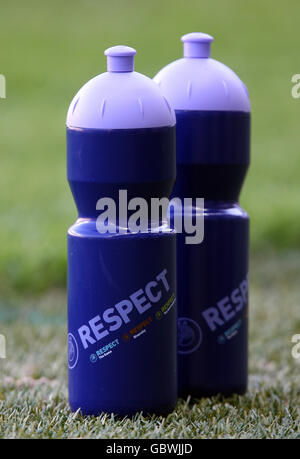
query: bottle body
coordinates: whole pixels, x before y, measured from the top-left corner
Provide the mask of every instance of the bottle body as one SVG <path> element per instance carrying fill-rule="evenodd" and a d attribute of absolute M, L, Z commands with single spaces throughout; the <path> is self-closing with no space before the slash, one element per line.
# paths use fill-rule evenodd
<path fill-rule="evenodd" d="M 229 395 L 233 393 L 244 393 L 247 386 L 248 336 L 248 248 L 249 220 L 247 214 L 236 204 L 212 203 L 205 203 L 204 220 L 204 241 L 198 245 L 186 245 L 183 234 L 177 235 L 178 319 L 178 356 L 179 394 L 184 397 L 191 395 L 196 397 L 209 396 L 218 394 Z"/>
<path fill-rule="evenodd" d="M 176 357 L 177 337 L 176 282 L 176 239 L 174 231 L 167 228 L 158 234 L 146 230 L 135 234 L 124 231 L 124 222 L 116 212 L 116 232 L 100 234 L 96 226 L 99 212 L 96 207 L 98 200 L 104 196 L 114 200 L 117 210 L 120 204 L 119 191 L 126 190 L 128 201 L 134 197 L 143 197 L 147 203 L 154 196 L 169 196 L 175 179 L 175 126 L 161 128 L 106 130 L 67 128 L 68 178 L 79 215 L 77 222 L 68 231 L 68 294 L 69 400 L 72 411 L 80 409 L 82 413 L 97 415 L 104 411 L 124 416 L 140 411 L 146 413 L 166 414 L 174 409 L 177 398 L 177 361 Z"/>
<path fill-rule="evenodd" d="M 196 111 L 177 110 L 176 114 L 177 124 L 177 178 L 173 194 L 179 197 L 204 198 L 204 238 L 201 244 L 185 244 L 185 234 L 177 235 L 178 361 L 179 395 L 184 396 L 191 395 L 197 397 L 220 394 L 244 393 L 247 385 L 248 349 L 248 267 L 249 221 L 248 215 L 238 204 L 239 194 L 248 168 L 249 156 L 250 114 L 241 112 Z M 194 208 L 194 212 L 200 211 Z"/>
<path fill-rule="evenodd" d="M 174 232 L 161 235 L 148 234 L 104 236 L 96 235 L 95 221 L 74 225 L 68 232 L 68 294 L 69 362 L 69 400 L 72 411 L 80 409 L 82 413 L 98 415 L 102 412 L 114 413 L 121 416 L 133 414 L 138 411 L 149 413 L 166 414 L 173 410 L 177 400 L 176 323 L 176 310 L 175 301 L 176 275 L 175 268 L 176 240 Z M 73 344 L 76 339 L 78 356 L 73 355 Z M 90 226 L 88 230 L 81 227 Z M 164 313 L 165 305 L 168 313 Z"/>

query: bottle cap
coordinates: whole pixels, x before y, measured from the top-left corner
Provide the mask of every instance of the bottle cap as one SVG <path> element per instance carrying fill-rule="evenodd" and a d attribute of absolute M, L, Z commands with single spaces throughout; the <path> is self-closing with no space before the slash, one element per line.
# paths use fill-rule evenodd
<path fill-rule="evenodd" d="M 158 72 L 154 79 L 173 108 L 177 110 L 218 111 L 237 111 L 250 112 L 250 105 L 248 93 L 246 86 L 232 70 L 220 62 L 210 57 L 210 48 L 211 44 L 214 40 L 212 36 L 204 33 L 194 33 L 183 35 L 181 39 L 184 45 L 184 57 L 169 64 Z"/>
<path fill-rule="evenodd" d="M 134 58 L 136 50 L 127 46 L 115 46 L 107 49 L 104 53 L 107 57 L 107 72 L 98 75 L 90 80 L 78 91 L 70 105 L 67 117 L 67 126 L 77 128 L 100 129 L 127 129 L 150 128 L 175 126 L 175 113 L 157 85 L 149 78 L 139 73 L 134 71 Z"/>

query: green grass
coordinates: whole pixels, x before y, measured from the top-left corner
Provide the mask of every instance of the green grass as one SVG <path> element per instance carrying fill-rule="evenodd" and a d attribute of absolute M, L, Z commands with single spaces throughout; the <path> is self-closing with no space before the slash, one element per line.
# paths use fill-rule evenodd
<path fill-rule="evenodd" d="M 155 438 L 300 438 L 300 392 L 299 385 L 300 359 L 294 360 L 291 355 L 291 336 L 300 332 L 298 305 L 300 294 L 299 274 L 300 266 L 300 252 L 282 256 L 254 257 L 251 268 L 250 313 L 250 368 L 249 389 L 246 395 L 224 399 L 220 397 L 198 400 L 180 400 L 174 412 L 167 417 L 144 417 L 140 413 L 133 419 L 115 420 L 112 416 L 84 417 L 70 412 L 67 402 L 66 339 L 66 298 L 63 290 L 53 291 L 25 302 L 15 297 L 1 305 L 0 332 L 5 334 L 7 339 L 7 359 L 0 361 L 0 437 L 13 438 Z"/>
<path fill-rule="evenodd" d="M 297 0 L 289 0 L 275 6 L 272 0 L 229 0 L 225 2 L 192 0 L 185 2 L 174 0 L 144 2 L 136 1 L 57 0 L 40 2 L 36 0 L 7 2 L 1 1 L 0 34 L 1 51 L 0 72 L 7 78 L 7 100 L 0 100 L 1 204 L 0 238 L 1 242 L 0 271 L 0 286 L 3 291 L 36 292 L 64 285 L 66 268 L 66 230 L 76 219 L 76 212 L 66 180 L 65 159 L 65 119 L 68 106 L 73 96 L 83 83 L 106 68 L 103 52 L 106 47 L 119 43 L 131 45 L 138 49 L 135 69 L 152 77 L 164 65 L 182 55 L 181 35 L 189 31 L 201 30 L 214 34 L 213 57 L 222 60 L 236 71 L 248 86 L 252 104 L 252 163 L 242 196 L 242 205 L 249 211 L 252 221 L 251 241 L 253 250 L 260 251 L 266 247 L 278 249 L 300 248 L 299 168 L 300 164 L 298 126 L 300 101 L 291 98 L 291 76 L 297 72 L 300 4 Z"/>

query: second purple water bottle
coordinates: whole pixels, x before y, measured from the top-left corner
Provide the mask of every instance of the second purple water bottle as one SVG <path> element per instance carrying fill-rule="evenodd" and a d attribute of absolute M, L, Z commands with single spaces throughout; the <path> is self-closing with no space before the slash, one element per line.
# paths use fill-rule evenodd
<path fill-rule="evenodd" d="M 249 164 L 250 106 L 246 87 L 233 71 L 221 63 L 210 58 L 210 46 L 213 39 L 209 34 L 192 33 L 181 37 L 184 44 L 184 57 L 168 65 L 157 74 L 154 80 L 160 87 L 176 113 L 177 135 L 177 179 L 173 195 L 177 197 L 204 198 L 204 240 L 198 245 L 186 244 L 185 234 L 177 234 L 178 349 L 179 395 L 209 396 L 219 393 L 226 395 L 245 392 L 247 385 L 248 328 L 248 244 L 249 222 L 247 213 L 239 206 L 238 199 Z M 203 211 L 194 205 L 192 211 L 195 216 Z M 192 210 L 185 208 L 185 212 Z"/>

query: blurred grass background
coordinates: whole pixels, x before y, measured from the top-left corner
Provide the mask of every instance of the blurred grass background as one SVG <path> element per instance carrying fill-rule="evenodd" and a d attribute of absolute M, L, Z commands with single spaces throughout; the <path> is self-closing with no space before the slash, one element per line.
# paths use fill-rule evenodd
<path fill-rule="evenodd" d="M 299 174 L 300 170 L 299 137 L 300 100 L 291 98 L 291 76 L 299 71 L 299 29 L 300 3 L 296 0 L 289 0 L 283 3 L 266 0 L 187 1 L 172 0 L 160 1 L 115 0 L 105 1 L 88 0 L 42 1 L 0 0 L 0 73 L 5 75 L 7 82 L 7 98 L 0 100 L 0 136 L 1 170 L 0 280 L 2 292 L 39 292 L 54 286 L 64 286 L 66 273 L 66 230 L 76 219 L 76 211 L 66 179 L 65 152 L 65 119 L 68 106 L 77 90 L 91 77 L 107 69 L 103 52 L 107 47 L 117 44 L 126 44 L 137 48 L 136 69 L 152 78 L 161 67 L 182 55 L 181 35 L 191 31 L 205 31 L 215 36 L 212 52 L 213 57 L 226 63 L 239 75 L 248 87 L 252 105 L 252 162 L 242 195 L 241 203 L 250 214 L 252 223 L 251 240 L 252 253 L 299 249 L 300 242 Z"/>
<path fill-rule="evenodd" d="M 291 97 L 291 76 L 299 71 L 299 30 L 300 2 L 289 0 L 276 6 L 272 0 L 183 1 L 175 0 L 143 2 L 134 0 L 113 0 L 109 1 L 84 0 L 7 2 L 0 0 L 0 73 L 5 75 L 7 82 L 7 99 L 0 100 L 1 204 L 0 238 L 1 242 L 0 277 L 2 291 L 41 291 L 53 286 L 65 285 L 66 271 L 66 230 L 76 219 L 76 210 L 66 181 L 65 150 L 65 119 L 68 106 L 77 90 L 91 77 L 107 69 L 103 51 L 109 46 L 121 43 L 137 47 L 136 70 L 153 77 L 161 67 L 182 55 L 181 35 L 190 31 L 206 31 L 214 36 L 213 57 L 222 61 L 235 70 L 249 88 L 252 106 L 252 162 L 242 195 L 241 204 L 250 213 L 252 224 L 251 238 L 252 252 L 300 248 L 299 172 L 300 168 L 299 139 L 299 125 L 300 101 Z"/>

